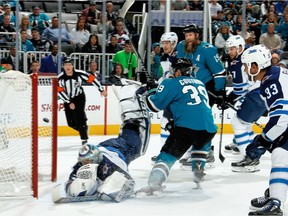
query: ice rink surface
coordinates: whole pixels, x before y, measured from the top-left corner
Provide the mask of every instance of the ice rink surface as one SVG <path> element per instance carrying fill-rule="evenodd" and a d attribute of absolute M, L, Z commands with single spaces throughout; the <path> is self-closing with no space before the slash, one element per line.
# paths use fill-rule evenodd
<path fill-rule="evenodd" d="M 106 216 L 182 216 L 243 216 L 248 215 L 250 203 L 251 199 L 262 195 L 268 186 L 270 167 L 270 154 L 266 153 L 261 159 L 260 165 L 260 171 L 255 173 L 235 173 L 231 171 L 231 162 L 241 159 L 241 156 L 223 152 L 226 159 L 222 164 L 218 157 L 219 135 L 212 140 L 215 147 L 215 155 L 216 159 L 215 168 L 207 169 L 205 179 L 201 184 L 202 189 L 195 189 L 196 185 L 192 181 L 192 171 L 182 170 L 178 162 L 173 167 L 165 184 L 166 188 L 162 197 L 154 198 L 131 198 L 120 203 L 106 202 L 100 201 L 81 203 L 63 204 L 54 204 L 51 199 L 51 191 L 54 186 L 67 180 L 72 167 L 76 161 L 80 143 L 79 137 L 58 137 L 58 177 L 56 183 L 46 182 L 41 182 L 39 186 L 39 199 L 29 198 L 18 198 L 16 199 L 0 198 L 0 216 L 38 216 L 42 215 L 61 216 L 83 215 Z M 146 186 L 149 173 L 152 167 L 150 157 L 158 154 L 160 147 L 159 135 L 152 135 L 146 155 L 142 156 L 130 164 L 130 172 L 136 182 L 136 189 Z M 89 141 L 91 143 L 98 143 L 112 136 L 92 136 Z M 222 148 L 232 140 L 232 135 L 224 134 Z M 285 206 L 286 211 L 287 213 L 287 206 Z"/>

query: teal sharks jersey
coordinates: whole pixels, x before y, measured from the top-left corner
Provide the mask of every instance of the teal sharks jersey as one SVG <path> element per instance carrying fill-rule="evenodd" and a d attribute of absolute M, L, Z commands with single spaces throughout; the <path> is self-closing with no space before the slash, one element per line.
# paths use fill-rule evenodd
<path fill-rule="evenodd" d="M 215 90 L 218 91 L 223 90 L 225 86 L 226 77 L 224 67 L 219 57 L 217 50 L 214 46 L 210 44 L 205 42 L 201 42 L 200 44 L 193 53 L 189 54 L 184 52 L 184 40 L 177 45 L 177 58 L 186 58 L 190 59 L 193 65 L 193 71 L 196 78 L 200 80 L 205 84 L 214 78 L 215 84 Z"/>
<path fill-rule="evenodd" d="M 164 79 L 157 89 L 156 93 L 148 97 L 148 105 L 151 110 L 155 112 L 165 109 L 170 113 L 174 121 L 174 126 L 183 127 L 195 130 L 205 130 L 210 133 L 214 133 L 217 131 L 217 127 L 214 122 L 211 109 L 209 105 L 208 93 L 207 92 L 204 84 L 200 80 L 193 78 L 189 76 L 181 76 L 177 78 L 168 79 Z"/>

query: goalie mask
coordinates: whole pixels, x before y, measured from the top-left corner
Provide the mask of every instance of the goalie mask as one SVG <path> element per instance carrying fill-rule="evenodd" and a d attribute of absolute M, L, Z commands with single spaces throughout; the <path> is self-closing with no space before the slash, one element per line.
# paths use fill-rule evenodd
<path fill-rule="evenodd" d="M 175 75 L 176 71 L 179 70 L 180 70 L 182 75 L 186 76 L 190 76 L 192 71 L 192 63 L 190 59 L 184 58 L 179 58 L 175 59 L 172 63 L 171 68 L 172 66 L 173 75 Z"/>
<path fill-rule="evenodd" d="M 98 148 L 97 146 L 90 144 L 86 144 L 82 146 L 79 151 L 78 160 L 80 162 L 83 164 L 93 163 L 94 164 L 98 164 L 103 160 L 103 156 L 101 152 Z"/>

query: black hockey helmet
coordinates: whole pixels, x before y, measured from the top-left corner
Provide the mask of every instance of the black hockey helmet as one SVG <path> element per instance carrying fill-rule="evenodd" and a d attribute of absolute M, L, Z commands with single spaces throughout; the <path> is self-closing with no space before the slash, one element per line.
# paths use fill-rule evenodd
<path fill-rule="evenodd" d="M 69 63 L 74 64 L 74 62 L 72 58 L 70 57 L 65 57 L 63 60 L 63 66 L 65 63 Z"/>
<path fill-rule="evenodd" d="M 177 70 L 180 70 L 183 76 L 184 75 L 191 75 L 191 70 L 193 65 L 192 64 L 191 60 L 186 58 L 177 58 L 172 62 L 171 66 L 173 70 L 174 74 Z"/>
<path fill-rule="evenodd" d="M 196 33 L 200 33 L 200 30 L 198 26 L 199 25 L 193 24 L 189 25 L 187 25 L 183 28 L 183 32 L 184 34 L 187 33 L 192 32 Z"/>

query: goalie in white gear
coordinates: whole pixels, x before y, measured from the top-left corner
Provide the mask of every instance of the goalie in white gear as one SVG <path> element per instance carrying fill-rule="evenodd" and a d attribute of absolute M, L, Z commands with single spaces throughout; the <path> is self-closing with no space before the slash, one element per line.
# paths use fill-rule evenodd
<path fill-rule="evenodd" d="M 160 41 L 160 45 L 163 49 L 164 54 L 161 57 L 161 65 L 163 73 L 163 75 L 158 81 L 159 85 L 164 79 L 168 78 L 172 78 L 171 68 L 171 64 L 176 58 L 177 52 L 175 51 L 178 41 L 178 37 L 176 33 L 174 32 L 166 32 L 161 36 Z M 163 115 L 161 119 L 161 125 L 160 140 L 161 144 L 160 149 L 164 144 L 170 133 L 167 128 L 167 124 L 172 121 L 172 119 L 164 109 L 163 114 Z M 156 158 L 156 156 L 151 157 L 152 162 L 155 162 Z M 170 124 L 168 125 L 172 125 L 174 124 Z"/>
<path fill-rule="evenodd" d="M 97 145 L 90 144 L 86 144 L 82 146 L 79 152 L 78 162 L 74 165 L 72 173 L 71 173 L 65 189 L 68 196 L 78 197 L 83 196 L 99 196 L 99 200 L 113 200 L 118 202 L 125 198 L 129 197 L 133 192 L 135 182 L 128 172 L 128 165 L 134 160 L 145 153 L 149 142 L 150 130 L 150 122 L 146 104 L 144 101 L 143 96 L 135 93 L 137 86 L 133 84 L 131 85 L 127 85 L 122 87 L 118 95 L 121 108 L 121 116 L 123 121 L 120 133 L 117 138 L 112 138 L 102 142 Z"/>
<path fill-rule="evenodd" d="M 263 45 L 256 45 L 244 51 L 241 59 L 247 74 L 252 80 L 257 81 L 255 80 L 261 81 L 260 90 L 261 97 L 264 99 L 269 112 L 269 120 L 262 132 L 262 134 L 256 136 L 252 142 L 252 143 L 247 146 L 246 153 L 251 160 L 258 159 L 268 150 L 271 154 L 272 168 L 271 168 L 269 184 L 269 197 L 264 197 L 265 200 L 261 199 L 253 199 L 251 202 L 252 206 L 259 208 L 255 211 L 249 212 L 249 215 L 273 215 L 282 216 L 281 203 L 284 204 L 286 200 L 288 187 L 288 105 L 288 70 L 277 66 L 271 66 L 271 51 Z"/>

